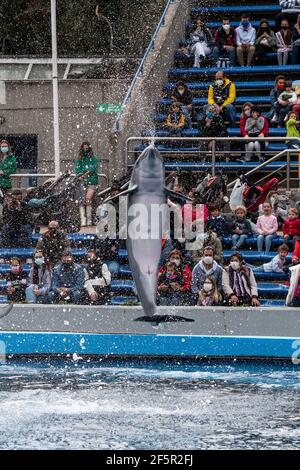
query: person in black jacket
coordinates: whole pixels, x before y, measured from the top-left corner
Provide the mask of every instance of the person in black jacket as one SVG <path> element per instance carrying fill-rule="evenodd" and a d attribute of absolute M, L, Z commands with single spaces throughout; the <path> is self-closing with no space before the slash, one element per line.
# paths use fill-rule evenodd
<path fill-rule="evenodd" d="M 238 250 L 244 243 L 247 238 L 252 235 L 252 231 L 250 222 L 246 219 L 247 209 L 243 206 L 237 206 L 234 211 L 235 217 L 232 224 L 232 250 Z"/>
<path fill-rule="evenodd" d="M 227 127 L 223 117 L 219 110 L 218 106 L 214 105 L 210 106 L 206 109 L 206 115 L 200 117 L 199 126 L 199 130 L 202 137 L 227 137 L 228 135 Z M 211 150 L 212 146 L 212 142 L 210 139 L 208 142 L 208 150 Z M 205 146 L 205 142 L 201 141 L 200 144 L 200 150 L 204 150 L 203 146 Z M 220 143 L 215 146 L 219 149 L 223 149 L 223 145 L 224 144 Z"/>
<path fill-rule="evenodd" d="M 192 114 L 193 106 L 193 94 L 188 88 L 185 82 L 183 81 L 178 81 L 173 92 L 171 96 L 172 102 L 176 102 L 181 104 L 181 109 L 185 117 L 187 127 L 191 128 L 192 126 L 191 118 Z"/>
<path fill-rule="evenodd" d="M 27 203 L 23 200 L 22 193 L 20 190 L 16 190 L 5 196 L 3 208 L 3 224 L 1 236 L 1 243 L 3 247 L 27 247 L 31 246 L 32 240 L 31 241 L 32 233 L 32 227 L 30 223 L 30 208 Z"/>
<path fill-rule="evenodd" d="M 206 223 L 206 230 L 211 230 L 216 233 L 221 242 L 223 241 L 223 237 L 225 236 L 226 228 L 226 222 L 225 218 L 221 215 L 221 212 L 219 207 L 213 207 L 210 212 L 210 216 L 207 222 Z"/>
<path fill-rule="evenodd" d="M 8 301 L 15 302 L 25 302 L 25 295 L 27 284 L 27 277 L 26 273 L 24 273 L 21 262 L 18 258 L 12 258 L 10 265 L 11 270 L 5 277 L 7 284 L 7 288 L 6 290 Z"/>
<path fill-rule="evenodd" d="M 219 58 L 228 58 L 231 66 L 235 66 L 236 44 L 236 32 L 234 28 L 230 26 L 230 21 L 229 17 L 222 17 L 222 26 L 216 31 L 214 39 L 213 58 L 216 65 L 217 65 Z"/>

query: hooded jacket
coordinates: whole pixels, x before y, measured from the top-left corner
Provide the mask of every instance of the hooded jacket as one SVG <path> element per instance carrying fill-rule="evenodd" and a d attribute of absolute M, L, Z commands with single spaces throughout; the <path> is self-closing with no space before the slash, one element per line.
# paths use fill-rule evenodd
<path fill-rule="evenodd" d="M 240 23 L 240 25 L 236 30 L 236 42 L 238 47 L 244 44 L 254 45 L 255 44 L 256 36 L 256 30 L 252 27 L 251 23 L 246 30 Z"/>

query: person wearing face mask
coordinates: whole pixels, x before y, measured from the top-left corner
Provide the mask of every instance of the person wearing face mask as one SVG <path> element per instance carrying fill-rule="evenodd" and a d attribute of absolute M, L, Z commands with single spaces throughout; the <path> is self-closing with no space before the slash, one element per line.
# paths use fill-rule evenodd
<path fill-rule="evenodd" d="M 5 277 L 7 284 L 6 292 L 7 296 L 9 302 L 25 302 L 25 293 L 27 282 L 26 278 L 26 274 L 24 273 L 23 268 L 21 262 L 18 258 L 12 258 L 10 265 L 10 271 Z"/>
<path fill-rule="evenodd" d="M 176 103 L 176 102 L 181 104 L 181 109 L 186 119 L 186 123 L 187 127 L 191 128 L 192 126 L 191 118 L 193 107 L 193 94 L 188 88 L 184 81 L 178 81 L 171 96 L 172 102 Z"/>
<path fill-rule="evenodd" d="M 70 240 L 66 236 L 61 230 L 58 221 L 53 220 L 48 223 L 48 229 L 37 242 L 36 249 L 44 253 L 45 260 L 52 267 L 61 260 L 62 255 L 65 250 L 70 248 Z"/>
<path fill-rule="evenodd" d="M 242 257 L 239 253 L 231 255 L 229 266 L 225 269 L 224 284 L 224 290 L 226 290 L 229 304 L 235 306 L 241 305 L 250 306 L 259 306 L 257 284 L 252 269 L 246 266 Z"/>
<path fill-rule="evenodd" d="M 287 65 L 292 48 L 292 35 L 289 23 L 287 19 L 283 19 L 281 23 L 281 29 L 276 34 L 277 51 L 278 65 Z"/>
<path fill-rule="evenodd" d="M 237 55 L 240 66 L 244 67 L 245 65 L 244 55 L 246 56 L 247 66 L 251 66 L 255 51 L 256 30 L 252 26 L 250 22 L 249 14 L 243 14 L 241 20 L 240 26 L 236 30 Z"/>
<path fill-rule="evenodd" d="M 85 277 L 84 269 L 81 265 L 74 263 L 74 260 L 70 251 L 63 252 L 62 262 L 54 267 L 51 289 L 48 295 L 49 301 L 51 303 L 55 303 L 59 302 L 68 303 L 80 304 L 84 287 Z"/>
<path fill-rule="evenodd" d="M 291 61 L 292 65 L 295 65 L 300 63 L 300 12 L 297 17 L 297 21 L 293 28 L 292 29 L 292 57 Z"/>
<path fill-rule="evenodd" d="M 266 117 L 273 123 L 277 123 L 279 127 L 284 127 L 285 123 L 285 118 L 290 111 L 292 107 L 287 99 L 286 101 L 281 100 L 281 103 L 279 103 L 278 99 L 281 94 L 285 91 L 285 85 L 286 79 L 284 75 L 280 75 L 275 78 L 275 85 L 273 89 L 272 89 L 270 93 L 271 106 L 271 110 Z"/>
<path fill-rule="evenodd" d="M 49 293 L 51 286 L 51 281 L 52 273 L 49 265 L 45 262 L 45 258 L 43 252 L 37 251 L 34 256 L 34 261 L 33 265 L 30 270 L 27 282 L 26 295 L 26 303 L 47 303 L 47 294 Z"/>
<path fill-rule="evenodd" d="M 203 255 L 199 262 L 197 263 L 192 272 L 192 293 L 198 295 L 199 292 L 203 287 L 204 282 L 207 277 L 214 279 L 219 292 L 222 292 L 223 278 L 223 269 L 214 259 L 214 252 L 211 246 L 207 246 L 203 251 Z"/>
<path fill-rule="evenodd" d="M 15 174 L 17 169 L 17 164 L 16 159 L 11 149 L 10 144 L 5 140 L 0 141 L 0 189 L 5 192 L 12 187 L 12 183 L 10 177 L 11 174 Z"/>
<path fill-rule="evenodd" d="M 94 249 L 89 249 L 87 255 L 87 262 L 84 271 L 85 278 L 83 299 L 83 303 L 93 305 L 103 305 L 108 303 L 110 299 L 110 292 L 111 274 L 106 264 L 102 262 L 98 253 Z"/>
<path fill-rule="evenodd" d="M 175 249 L 171 251 L 166 261 L 173 263 L 177 268 L 180 275 L 183 279 L 183 284 L 175 283 L 173 286 L 174 294 L 175 292 L 177 297 L 180 305 L 191 305 L 191 289 L 192 273 L 190 267 L 184 263 L 183 256 L 180 250 Z M 159 271 L 159 275 L 165 272 L 162 266 Z"/>
<path fill-rule="evenodd" d="M 276 25 L 276 29 L 279 30 L 281 25 L 282 19 L 287 19 L 292 25 L 296 23 L 297 21 L 297 17 L 300 12 L 300 0 L 279 0 L 279 5 L 282 9 L 281 13 L 280 13 L 275 17 Z"/>
<path fill-rule="evenodd" d="M 206 307 L 207 306 L 218 306 L 222 304 L 222 296 L 220 292 L 218 290 L 214 278 L 207 277 L 204 281 L 202 289 L 200 289 L 198 298 L 198 302 L 197 305 Z"/>
<path fill-rule="evenodd" d="M 200 62 L 204 60 L 208 56 L 211 54 L 213 43 L 213 37 L 211 32 L 206 26 L 202 18 L 198 18 L 192 31 L 190 35 L 191 43 L 192 41 L 191 51 L 194 55 L 194 67 L 200 67 Z"/>
<path fill-rule="evenodd" d="M 214 106 L 218 107 L 219 114 L 225 114 L 225 117 L 229 122 L 230 127 L 235 127 L 236 113 L 234 103 L 236 96 L 236 88 L 233 82 L 228 79 L 223 71 L 218 71 L 215 76 L 215 82 L 210 85 L 208 95 L 208 104 L 204 108 L 205 114 L 210 107 Z"/>
<path fill-rule="evenodd" d="M 276 38 L 275 33 L 271 29 L 269 23 L 267 19 L 262 19 L 258 30 L 256 39 L 255 43 L 256 49 L 256 54 L 255 52 L 257 63 L 261 65 L 266 63 L 266 54 L 274 51 L 277 49 Z"/>
<path fill-rule="evenodd" d="M 75 169 L 74 167 L 75 174 L 87 173 L 87 177 L 84 183 L 81 183 L 78 189 L 78 199 L 80 202 L 79 208 L 80 212 L 81 226 L 92 226 L 92 207 L 93 199 L 96 187 L 98 184 L 98 172 L 99 162 L 97 157 L 95 157 L 91 146 L 89 142 L 83 142 L 80 148 L 78 158 L 75 162 Z"/>
<path fill-rule="evenodd" d="M 216 31 L 214 39 L 214 43 L 213 54 L 214 62 L 217 67 L 218 61 L 225 58 L 229 59 L 230 66 L 234 66 L 235 64 L 236 35 L 235 29 L 230 26 L 230 21 L 229 17 L 222 17 L 222 26 Z"/>

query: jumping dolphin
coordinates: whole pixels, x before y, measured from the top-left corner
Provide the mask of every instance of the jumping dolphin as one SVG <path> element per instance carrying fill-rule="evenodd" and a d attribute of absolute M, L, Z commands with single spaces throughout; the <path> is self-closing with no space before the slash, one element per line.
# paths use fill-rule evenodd
<path fill-rule="evenodd" d="M 135 163 L 128 189 L 116 197 L 128 195 L 127 206 L 127 235 L 126 244 L 129 261 L 138 295 L 143 307 L 146 316 L 151 316 L 156 314 L 157 279 L 162 247 L 162 239 L 164 231 L 163 217 L 143 219 L 143 227 L 140 227 L 140 235 L 137 239 L 129 229 L 135 218 L 134 210 L 140 206 L 147 208 L 147 213 L 151 215 L 151 210 L 154 206 L 167 208 L 167 196 L 171 195 L 182 198 L 186 200 L 191 200 L 179 194 L 169 190 L 165 186 L 165 170 L 163 160 L 159 152 L 155 147 L 150 145 L 144 150 Z M 114 199 L 109 197 L 105 202 Z"/>

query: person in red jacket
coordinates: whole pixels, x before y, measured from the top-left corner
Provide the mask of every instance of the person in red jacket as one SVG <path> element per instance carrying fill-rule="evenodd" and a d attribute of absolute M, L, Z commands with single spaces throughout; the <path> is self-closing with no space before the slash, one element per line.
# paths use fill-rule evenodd
<path fill-rule="evenodd" d="M 188 265 L 184 264 L 183 256 L 180 250 L 175 249 L 171 251 L 167 259 L 167 260 L 175 265 L 183 278 L 183 284 L 178 286 L 177 292 L 181 298 L 181 305 L 190 304 L 192 296 L 191 294 L 191 290 L 192 274 L 191 270 Z M 159 273 L 159 274 L 164 273 L 164 267 L 161 267 Z"/>
<path fill-rule="evenodd" d="M 288 244 L 289 240 L 292 239 L 293 241 L 293 247 L 295 247 L 296 241 L 300 241 L 300 219 L 298 218 L 298 214 L 297 209 L 293 208 L 291 208 L 288 212 L 288 219 L 284 222 L 283 227 L 283 231 L 284 243 Z"/>
<path fill-rule="evenodd" d="M 294 250 L 292 256 L 292 262 L 293 264 L 297 264 L 300 263 L 300 241 L 296 241 Z"/>

